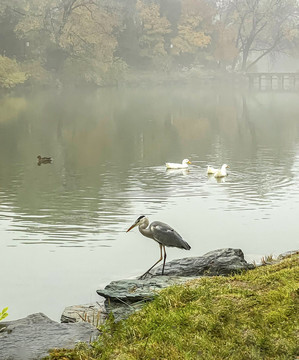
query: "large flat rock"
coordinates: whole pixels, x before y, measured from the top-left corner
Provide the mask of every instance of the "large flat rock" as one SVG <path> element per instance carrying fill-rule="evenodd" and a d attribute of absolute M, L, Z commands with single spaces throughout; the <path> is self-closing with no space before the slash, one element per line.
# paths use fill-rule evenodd
<path fill-rule="evenodd" d="M 114 281 L 109 284 L 103 289 L 97 290 L 98 294 L 106 299 L 105 304 L 106 310 L 113 313 L 116 321 L 123 319 L 141 308 L 144 303 L 151 300 L 156 296 L 158 291 L 171 285 L 180 284 L 197 277 L 206 276 L 230 275 L 244 270 L 253 269 L 254 265 L 246 262 L 243 252 L 239 249 L 226 248 L 213 251 L 199 257 L 192 257 L 175 260 L 167 263 L 166 262 L 164 276 L 161 276 L 162 266 L 155 269 L 143 279 L 130 279 Z"/>
<path fill-rule="evenodd" d="M 191 257 L 174 260 L 166 263 L 165 266 L 164 275 L 173 276 L 217 276 L 221 275 L 224 276 L 233 274 L 245 270 L 253 269 L 254 265 L 246 262 L 244 255 L 241 249 L 225 248 L 224 249 L 220 249 L 209 252 L 202 256 L 196 257 Z M 149 276 L 153 277 L 162 273 L 162 264 L 161 266 L 154 268 Z"/>
<path fill-rule="evenodd" d="M 105 289 L 97 290 L 97 293 L 110 301 L 123 302 L 127 302 L 128 304 L 140 301 L 150 300 L 156 295 L 158 291 L 169 286 L 177 284 L 181 284 L 191 279 L 191 278 L 182 277 L 174 276 L 169 277 L 165 276 L 157 276 L 153 278 L 139 279 L 127 279 L 123 280 L 113 281 L 106 286 Z"/>
<path fill-rule="evenodd" d="M 6 328 L 0 332 L 0 360 L 32 360 L 40 359 L 48 355 L 48 350 L 54 348 L 73 348 L 77 342 L 89 342 L 94 339 L 99 335 L 99 331 L 94 328 L 91 324 L 85 322 L 64 324 L 59 323 L 52 320 L 42 313 L 36 313 L 15 321 L 1 322 L 0 329 Z"/>
<path fill-rule="evenodd" d="M 141 308 L 145 303 L 153 299 L 161 289 L 177 284 L 181 284 L 192 279 L 192 277 L 178 277 L 173 276 L 169 277 L 165 276 L 156 276 L 155 278 L 137 279 L 130 279 L 114 281 L 107 285 L 105 289 L 97 290 L 98 294 L 106 298 L 105 305 L 107 312 L 112 312 L 116 321 L 122 320 Z"/>
<path fill-rule="evenodd" d="M 74 305 L 66 307 L 63 312 L 61 316 L 61 323 L 87 322 L 91 324 L 95 327 L 102 325 L 105 321 L 107 315 L 104 304 L 96 303 L 91 303 L 93 304 L 88 304 Z"/>

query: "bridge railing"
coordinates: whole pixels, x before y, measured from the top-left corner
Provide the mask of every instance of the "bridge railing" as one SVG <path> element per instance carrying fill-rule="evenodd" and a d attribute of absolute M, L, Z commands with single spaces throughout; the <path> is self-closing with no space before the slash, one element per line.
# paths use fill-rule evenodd
<path fill-rule="evenodd" d="M 267 90 L 290 91 L 299 91 L 299 73 L 247 73 L 246 75 L 248 79 L 249 83 L 249 88 L 259 90 Z"/>

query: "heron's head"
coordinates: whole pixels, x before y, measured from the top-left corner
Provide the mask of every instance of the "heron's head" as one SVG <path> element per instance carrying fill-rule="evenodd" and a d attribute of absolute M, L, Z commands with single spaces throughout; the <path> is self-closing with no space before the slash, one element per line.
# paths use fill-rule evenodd
<path fill-rule="evenodd" d="M 130 226 L 130 228 L 125 232 L 128 232 L 134 228 L 135 227 L 144 223 L 148 221 L 146 217 L 144 215 L 140 215 L 142 216 L 139 216 L 132 226 Z"/>
<path fill-rule="evenodd" d="M 37 159 L 40 160 L 41 158 L 40 154 L 39 156 L 38 154 Z"/>
<path fill-rule="evenodd" d="M 223 164 L 222 167 L 224 169 L 228 168 L 230 167 L 226 164 Z"/>
<path fill-rule="evenodd" d="M 184 159 L 183 162 L 183 164 L 191 164 L 191 160 L 190 162 L 189 159 Z"/>

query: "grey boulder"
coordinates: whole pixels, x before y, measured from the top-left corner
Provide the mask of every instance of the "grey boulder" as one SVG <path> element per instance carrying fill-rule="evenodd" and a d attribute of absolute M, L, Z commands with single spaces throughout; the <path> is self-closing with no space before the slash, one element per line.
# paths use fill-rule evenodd
<path fill-rule="evenodd" d="M 292 251 L 288 251 L 283 253 L 279 255 L 278 255 L 277 259 L 280 260 L 285 259 L 283 258 L 289 257 L 293 255 L 298 254 L 299 252 L 298 250 L 290 250 Z"/>
<path fill-rule="evenodd" d="M 107 312 L 112 312 L 116 322 L 128 316 L 132 313 L 140 309 L 145 302 L 152 300 L 159 290 L 175 284 L 181 284 L 189 280 L 202 276 L 207 276 L 230 275 L 245 270 L 253 269 L 254 265 L 246 262 L 242 250 L 228 248 L 212 251 L 202 256 L 186 258 L 171 261 L 165 265 L 165 269 L 164 276 L 161 276 L 162 266 L 155 269 L 143 279 L 131 279 L 114 281 L 109 284 L 103 290 L 97 290 L 97 293 L 105 298 L 105 305 Z"/>
<path fill-rule="evenodd" d="M 190 278 L 174 276 L 169 277 L 163 276 L 157 276 L 153 278 L 139 279 L 130 279 L 115 281 L 113 281 L 104 288 L 106 289 L 97 290 L 98 295 L 102 296 L 106 299 L 105 304 L 106 310 L 114 315 L 115 321 L 118 321 L 127 317 L 131 314 L 138 310 L 143 306 L 145 302 L 152 300 L 157 294 L 159 290 L 177 284 L 181 284 L 192 279 L 192 277 Z"/>
<path fill-rule="evenodd" d="M 190 277 L 191 276 L 207 276 L 230 275 L 245 270 L 253 269 L 254 265 L 246 262 L 244 255 L 241 249 L 225 248 L 224 249 L 220 249 L 209 252 L 202 256 L 185 258 L 174 260 L 167 263 L 165 265 L 164 275 L 173 276 L 177 275 Z M 162 265 L 153 270 L 151 276 L 161 275 L 162 271 Z"/>
<path fill-rule="evenodd" d="M 104 304 L 96 303 L 86 304 L 69 306 L 65 308 L 61 316 L 61 323 L 87 322 L 91 324 L 95 327 L 97 327 L 103 324 L 106 318 L 106 313 Z"/>
<path fill-rule="evenodd" d="M 93 340 L 99 335 L 99 331 L 94 328 L 91 324 L 87 323 L 61 324 L 52 320 L 42 313 L 37 313 L 29 315 L 25 318 L 13 321 L 5 322 L 1 322 L 0 327 L 0 356 L 1 360 L 31 360 L 40 359 L 48 355 L 48 350 L 54 348 L 73 348 L 77 342 L 84 342 L 88 343 Z"/>

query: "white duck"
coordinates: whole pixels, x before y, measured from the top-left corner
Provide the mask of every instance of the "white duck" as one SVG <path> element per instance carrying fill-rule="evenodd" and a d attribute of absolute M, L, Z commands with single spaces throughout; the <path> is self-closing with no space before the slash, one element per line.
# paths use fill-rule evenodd
<path fill-rule="evenodd" d="M 220 170 L 219 169 L 214 173 L 214 177 L 217 178 L 221 178 L 227 176 L 227 171 L 226 169 L 230 167 L 226 164 L 223 164 Z"/>
<path fill-rule="evenodd" d="M 177 163 L 167 163 L 165 164 L 167 169 L 186 169 L 188 168 L 188 164 L 190 164 L 192 163 L 188 160 L 190 159 L 184 159 L 181 164 Z"/>
<path fill-rule="evenodd" d="M 213 174 L 214 174 L 220 169 L 213 168 L 212 166 L 208 165 L 207 172 L 208 175 Z"/>

